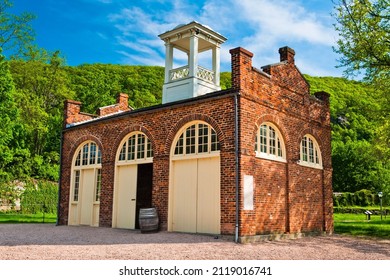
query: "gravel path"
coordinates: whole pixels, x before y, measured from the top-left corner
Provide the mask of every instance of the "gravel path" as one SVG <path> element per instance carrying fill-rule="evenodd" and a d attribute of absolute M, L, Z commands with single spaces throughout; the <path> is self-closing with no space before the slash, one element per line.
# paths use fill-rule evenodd
<path fill-rule="evenodd" d="M 0 260 L 56 260 L 96 260 L 100 259 L 109 260 L 145 260 L 149 259 L 168 260 L 243 260 L 247 259 L 258 260 L 336 260 L 340 259 L 347 260 L 390 260 L 390 240 L 378 240 L 349 237 L 338 235 L 328 236 L 308 237 L 292 240 L 265 242 L 254 244 L 235 244 L 230 238 L 224 237 L 216 239 L 212 236 L 164 232 L 143 234 L 139 231 L 105 228 L 58 226 L 47 224 L 0 224 Z"/>

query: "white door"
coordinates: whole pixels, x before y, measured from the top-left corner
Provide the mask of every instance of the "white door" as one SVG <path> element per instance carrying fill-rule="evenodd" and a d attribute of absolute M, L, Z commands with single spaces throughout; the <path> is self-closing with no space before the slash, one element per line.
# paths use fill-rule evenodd
<path fill-rule="evenodd" d="M 173 161 L 173 179 L 172 194 L 173 198 L 172 205 L 172 231 L 220 234 L 220 161 L 219 157 L 211 157 L 207 158 L 186 160 L 181 160 Z"/>
<path fill-rule="evenodd" d="M 81 196 L 80 219 L 80 224 L 83 225 L 92 225 L 92 216 L 94 192 L 95 178 L 95 174 L 94 169 L 86 169 L 81 172 Z"/>
<path fill-rule="evenodd" d="M 214 157 L 212 158 L 198 159 L 198 165 L 197 206 L 197 232 L 202 233 L 220 234 L 220 170 L 219 157 Z"/>
<path fill-rule="evenodd" d="M 173 182 L 174 186 L 173 191 L 173 196 L 174 198 L 172 208 L 173 206 L 172 221 L 172 230 L 182 232 L 196 232 L 196 215 L 197 201 L 196 197 L 197 185 L 197 160 L 182 160 L 173 162 L 174 177 Z"/>
<path fill-rule="evenodd" d="M 137 165 L 127 165 L 118 167 L 118 172 L 116 188 L 116 195 L 115 212 L 116 220 L 115 227 L 120 228 L 133 229 L 135 228 L 136 204 L 137 178 Z"/>

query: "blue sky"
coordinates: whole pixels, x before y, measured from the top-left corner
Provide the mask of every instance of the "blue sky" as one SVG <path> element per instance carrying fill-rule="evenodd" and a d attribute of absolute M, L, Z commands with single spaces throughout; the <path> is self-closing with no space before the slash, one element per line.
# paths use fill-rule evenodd
<path fill-rule="evenodd" d="M 36 44 L 50 51 L 60 50 L 68 65 L 79 65 L 85 63 L 103 63 L 137 65 L 164 65 L 165 47 L 158 35 L 172 29 L 179 24 L 195 21 L 208 26 L 228 38 L 221 48 L 221 71 L 230 71 L 230 59 L 229 48 L 242 47 L 254 53 L 253 66 L 258 67 L 279 61 L 278 49 L 287 45 L 296 51 L 295 61 L 302 73 L 318 76 L 342 76 L 342 69 L 336 68 L 338 55 L 332 50 L 338 36 L 333 27 L 334 20 L 331 15 L 333 5 L 331 0 L 202 0 L 198 1 L 188 0 L 22 0 L 13 0 L 14 6 L 10 12 L 17 14 L 23 11 L 31 12 L 37 16 L 33 23 L 36 34 Z"/>

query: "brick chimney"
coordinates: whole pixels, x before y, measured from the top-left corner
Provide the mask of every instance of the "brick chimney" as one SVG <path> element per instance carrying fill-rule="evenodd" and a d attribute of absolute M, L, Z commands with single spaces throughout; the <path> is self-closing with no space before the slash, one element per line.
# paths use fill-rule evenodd
<path fill-rule="evenodd" d="M 238 48 L 232 49 L 229 51 L 231 55 L 232 79 L 232 87 L 236 89 L 240 89 L 243 88 L 244 84 L 243 84 L 246 79 L 248 75 L 252 70 L 252 63 L 253 53 L 243 48 L 239 47 Z"/>
<path fill-rule="evenodd" d="M 123 93 L 119 93 L 117 97 L 117 103 L 119 107 L 120 112 L 121 111 L 125 111 L 129 110 L 128 101 L 128 95 Z"/>
<path fill-rule="evenodd" d="M 90 114 L 80 112 L 81 102 L 72 100 L 66 100 L 64 103 L 64 121 L 63 126 L 66 127 L 71 124 L 76 123 L 78 122 L 92 119 L 94 116 Z"/>
<path fill-rule="evenodd" d="M 119 93 L 116 100 L 117 103 L 115 104 L 102 107 L 100 107 L 97 111 L 97 113 L 100 117 L 116 113 L 130 110 L 129 106 L 128 105 L 128 95 L 123 93 Z"/>
<path fill-rule="evenodd" d="M 294 64 L 295 62 L 294 58 L 295 54 L 295 51 L 287 46 L 286 46 L 279 49 L 280 58 L 280 62 L 282 62 L 286 61 L 291 64 Z"/>
<path fill-rule="evenodd" d="M 77 116 L 78 116 L 80 112 L 81 102 L 76 101 L 72 100 L 66 100 L 64 103 L 64 128 L 67 124 L 71 124 L 73 123 L 77 120 Z"/>

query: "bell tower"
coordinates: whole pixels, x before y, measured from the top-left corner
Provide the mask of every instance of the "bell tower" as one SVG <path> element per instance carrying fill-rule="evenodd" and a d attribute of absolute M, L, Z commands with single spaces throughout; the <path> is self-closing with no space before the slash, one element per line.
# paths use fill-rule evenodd
<path fill-rule="evenodd" d="M 187 24 L 179 25 L 172 30 L 159 35 L 159 36 L 165 43 L 166 50 L 165 65 L 165 77 L 164 81 L 162 103 L 167 103 L 175 101 L 199 96 L 208 93 L 220 90 L 220 45 L 226 41 L 226 38 L 208 27 L 194 21 Z M 187 54 L 187 62 L 185 66 L 174 68 L 174 49 L 180 52 Z M 210 60 L 211 70 L 199 65 L 199 54 L 211 50 Z"/>

